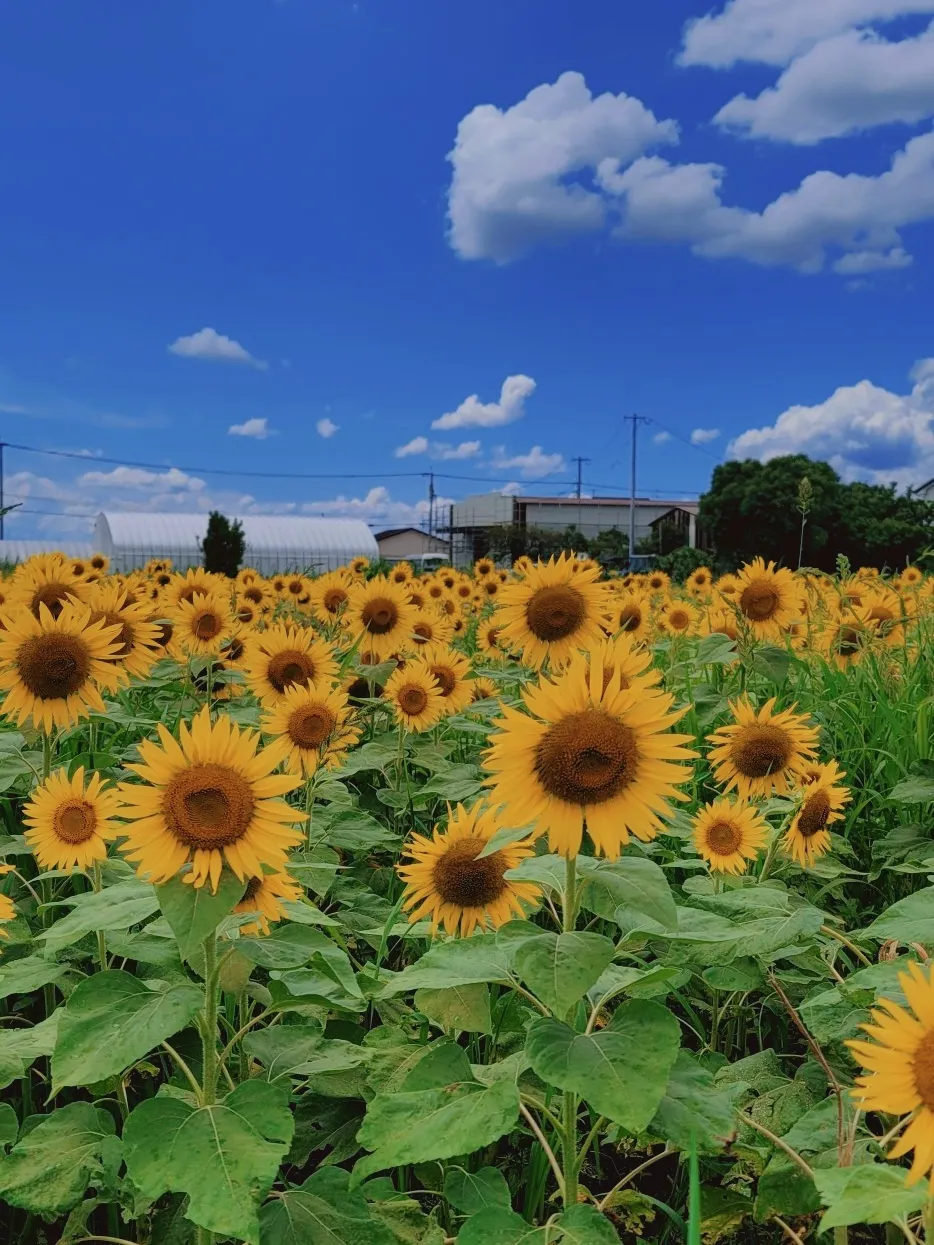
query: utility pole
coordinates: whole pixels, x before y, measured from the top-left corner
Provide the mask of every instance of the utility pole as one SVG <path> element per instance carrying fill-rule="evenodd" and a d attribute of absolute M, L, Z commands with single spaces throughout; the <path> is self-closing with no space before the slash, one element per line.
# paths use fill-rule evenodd
<path fill-rule="evenodd" d="M 428 533 L 430 537 L 433 533 L 433 516 L 435 500 L 434 473 L 431 470 L 429 473 L 429 483 L 428 498 L 429 502 L 428 523 Z"/>
<path fill-rule="evenodd" d="M 0 540 L 5 539 L 4 528 L 4 480 L 3 451 L 5 446 L 4 442 L 0 441 Z"/>
<path fill-rule="evenodd" d="M 589 463 L 590 459 L 582 456 L 578 456 L 570 460 L 577 463 L 577 474 L 575 495 L 580 504 L 582 494 L 582 468 L 585 463 Z M 578 510 L 577 525 L 578 531 L 582 531 L 582 508 L 579 503 Z"/>
<path fill-rule="evenodd" d="M 629 551 L 630 565 L 635 554 L 636 506 L 636 477 L 637 455 L 637 431 L 640 423 L 646 424 L 650 422 L 648 418 L 633 414 L 624 417 L 624 421 L 632 421 L 631 471 L 630 494 L 629 527 Z"/>

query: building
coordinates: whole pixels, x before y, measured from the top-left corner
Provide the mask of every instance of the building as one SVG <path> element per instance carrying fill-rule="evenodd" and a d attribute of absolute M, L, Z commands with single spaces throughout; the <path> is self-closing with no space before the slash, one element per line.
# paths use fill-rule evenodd
<path fill-rule="evenodd" d="M 449 555 L 449 541 L 412 526 L 388 529 L 375 533 L 380 558 L 388 561 L 395 562 L 404 560 L 418 562 L 426 556 L 440 556 L 446 560 Z"/>
<path fill-rule="evenodd" d="M 336 569 L 360 555 L 373 559 L 378 556 L 377 542 L 363 520 L 288 516 L 265 516 L 247 515 L 239 517 L 246 541 L 244 563 L 265 575 L 296 570 L 318 572 Z M 97 516 L 93 546 L 108 556 L 115 571 L 126 572 L 142 566 L 151 558 L 169 558 L 179 570 L 202 564 L 201 543 L 206 533 L 209 515 L 130 512 L 103 512 Z"/>
<path fill-rule="evenodd" d="M 471 563 L 481 553 L 486 530 L 495 526 L 516 526 L 561 531 L 573 526 L 589 538 L 602 532 L 615 529 L 625 534 L 629 531 L 630 499 L 621 497 L 580 498 L 572 497 L 519 496 L 491 493 L 471 496 L 451 506 L 449 519 L 454 559 L 457 564 Z M 697 543 L 696 522 L 698 504 L 694 501 L 649 499 L 636 497 L 635 542 L 658 536 L 656 526 L 662 520 L 686 525 L 687 543 L 693 547 Z"/>
<path fill-rule="evenodd" d="M 0 539 L 0 563 L 7 563 L 11 564 L 23 562 L 38 554 L 58 552 L 69 558 L 87 560 L 96 551 L 94 546 L 86 542 L 74 541 L 57 541 L 53 539 L 36 540 Z"/>
<path fill-rule="evenodd" d="M 920 485 L 909 490 L 909 495 L 920 500 L 934 502 L 934 477 Z"/>

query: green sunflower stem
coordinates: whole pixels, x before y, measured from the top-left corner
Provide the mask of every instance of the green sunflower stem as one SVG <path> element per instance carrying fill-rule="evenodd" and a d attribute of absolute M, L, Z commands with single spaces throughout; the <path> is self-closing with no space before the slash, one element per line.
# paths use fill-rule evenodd
<path fill-rule="evenodd" d="M 566 861 L 566 872 L 563 902 L 563 932 L 573 932 L 576 925 L 578 906 L 578 899 L 576 865 L 576 856 L 567 856 Z"/>
<path fill-rule="evenodd" d="M 101 970 L 106 971 L 108 967 L 105 936 L 102 930 L 97 930 L 97 939 L 98 957 Z M 102 889 L 102 867 L 100 861 L 94 861 L 91 877 L 93 891 L 98 894 Z"/>
<path fill-rule="evenodd" d="M 202 1106 L 212 1106 L 216 1101 L 216 1091 L 219 1068 L 217 1043 L 218 1001 L 218 979 L 216 941 L 214 931 L 203 942 L 204 964 L 204 974 L 206 993 L 202 1019 Z"/>
<path fill-rule="evenodd" d="M 926 1204 L 924 1221 L 925 1225 L 925 1241 L 934 1245 L 934 1195 L 932 1195 Z"/>
<path fill-rule="evenodd" d="M 577 1115 L 579 1102 L 576 1094 L 566 1090 L 563 1095 L 562 1128 L 562 1152 L 564 1183 L 564 1205 L 569 1208 L 577 1203 L 578 1197 Z M 566 858 L 566 870 L 562 916 L 562 926 L 565 933 L 573 932 L 576 925 L 579 894 L 577 882 L 576 856 L 571 855 Z"/>

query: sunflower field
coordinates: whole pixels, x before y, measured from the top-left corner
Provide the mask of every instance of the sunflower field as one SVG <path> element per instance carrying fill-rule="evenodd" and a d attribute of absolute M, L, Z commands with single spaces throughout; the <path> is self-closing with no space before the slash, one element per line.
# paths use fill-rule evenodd
<path fill-rule="evenodd" d="M 614 578 L 577 556 L 418 575 L 404 562 L 382 573 L 364 560 L 316 577 L 240 571 L 235 580 L 155 562 L 130 575 L 110 574 L 106 559 L 40 555 L 0 579 L 0 1240 L 33 1245 L 210 1245 L 609 1245 L 613 1242 L 934 1242 L 934 672 L 934 581 L 912 566 L 893 576 L 841 563 L 834 577 L 755 561 L 720 579 L 703 567 L 678 586 L 660 572 Z"/>

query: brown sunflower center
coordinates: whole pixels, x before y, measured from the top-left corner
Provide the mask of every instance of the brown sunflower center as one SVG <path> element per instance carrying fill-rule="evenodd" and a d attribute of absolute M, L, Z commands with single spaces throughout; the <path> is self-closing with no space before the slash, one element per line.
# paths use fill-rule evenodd
<path fill-rule="evenodd" d="M 713 853 L 722 856 L 729 856 L 734 854 L 742 843 L 742 835 L 738 826 L 728 821 L 720 821 L 714 823 L 708 830 L 706 835 L 709 848 Z"/>
<path fill-rule="evenodd" d="M 87 646 L 80 637 L 56 633 L 47 633 L 42 635 L 30 637 L 20 645 L 16 658 L 17 671 L 26 688 L 39 699 L 63 699 L 78 692 L 87 681 L 91 668 L 91 658 Z"/>
<path fill-rule="evenodd" d="M 336 613 L 341 607 L 347 599 L 347 593 L 344 589 L 338 588 L 331 588 L 325 592 L 323 599 L 323 603 L 326 610 L 330 613 Z"/>
<path fill-rule="evenodd" d="M 164 571 L 163 573 L 159 574 L 156 581 L 159 586 L 164 587 L 171 583 L 172 576 Z"/>
<path fill-rule="evenodd" d="M 667 618 L 668 624 L 672 629 L 677 631 L 687 629 L 690 624 L 690 617 L 686 611 L 678 609 L 674 609 L 668 612 Z"/>
<path fill-rule="evenodd" d="M 748 778 L 762 778 L 782 770 L 787 766 L 792 754 L 792 744 L 786 732 L 779 727 L 771 724 L 752 723 L 743 727 L 735 736 L 731 751 L 734 766 L 741 775 Z"/>
<path fill-rule="evenodd" d="M 205 642 L 215 639 L 223 629 L 223 620 L 215 610 L 208 608 L 204 608 L 196 612 L 192 620 L 191 627 L 192 634 L 199 640 Z"/>
<path fill-rule="evenodd" d="M 641 626 L 643 618 L 641 609 L 636 605 L 627 605 L 621 609 L 619 616 L 619 629 L 625 632 L 635 631 Z"/>
<path fill-rule="evenodd" d="M 53 829 L 59 839 L 71 845 L 78 845 L 84 843 L 94 835 L 97 824 L 95 808 L 84 799 L 74 798 L 65 801 L 56 809 L 53 820 Z"/>
<path fill-rule="evenodd" d="M 254 585 L 250 585 L 244 590 L 243 595 L 250 602 L 257 605 L 263 603 L 264 595 L 262 589 Z"/>
<path fill-rule="evenodd" d="M 314 663 L 308 654 L 298 649 L 288 649 L 274 655 L 268 660 L 267 675 L 269 681 L 277 692 L 282 693 L 289 687 L 294 685 L 305 686 L 313 679 L 315 672 Z"/>
<path fill-rule="evenodd" d="M 131 625 L 118 613 L 102 611 L 94 611 L 91 616 L 91 622 L 103 621 L 105 627 L 117 626 L 119 628 L 113 636 L 111 643 L 117 643 L 117 648 L 111 655 L 110 660 L 116 660 L 127 656 L 133 648 L 134 633 Z"/>
<path fill-rule="evenodd" d="M 443 697 L 449 697 L 454 690 L 457 682 L 455 673 L 449 668 L 441 665 L 432 665 L 430 669 L 438 685 Z"/>
<path fill-rule="evenodd" d="M 242 904 L 253 901 L 261 889 L 264 881 L 262 877 L 253 876 L 247 881 L 246 889 L 240 902 Z"/>
<path fill-rule="evenodd" d="M 102 570 L 106 568 L 107 562 L 105 557 L 98 555 L 93 555 L 90 561 L 93 568 L 97 570 Z"/>
<path fill-rule="evenodd" d="M 237 609 L 236 616 L 239 621 L 245 623 L 250 623 L 256 618 L 256 612 L 251 603 L 245 602 L 241 602 Z"/>
<path fill-rule="evenodd" d="M 915 1052 L 912 1062 L 912 1075 L 915 1089 L 923 1104 L 929 1110 L 934 1110 L 934 1030 L 929 1030 L 922 1038 Z"/>
<path fill-rule="evenodd" d="M 164 648 L 171 642 L 174 632 L 174 628 L 172 624 L 167 622 L 158 623 L 158 628 L 155 640 L 156 647 Z"/>
<path fill-rule="evenodd" d="M 590 709 L 568 715 L 550 727 L 537 747 L 535 768 L 538 779 L 549 794 L 569 803 L 582 805 L 603 803 L 613 798 L 634 780 L 638 767 L 639 753 L 635 735 L 631 728 L 603 710 Z"/>
<path fill-rule="evenodd" d="M 487 632 L 487 643 L 490 648 L 498 647 L 498 639 L 500 628 L 496 627 L 490 627 Z"/>
<path fill-rule="evenodd" d="M 232 662 L 237 662 L 243 657 L 245 650 L 245 646 L 243 642 L 239 637 L 232 638 L 224 653 L 225 660 Z"/>
<path fill-rule="evenodd" d="M 818 790 L 806 799 L 799 816 L 797 828 L 804 838 L 809 838 L 823 830 L 826 826 L 831 809 L 829 797 L 824 790 Z"/>
<path fill-rule="evenodd" d="M 538 639 L 548 642 L 558 641 L 572 635 L 580 628 L 586 617 L 586 603 L 581 594 L 569 585 L 556 585 L 537 589 L 526 606 L 526 619 L 529 628 Z"/>
<path fill-rule="evenodd" d="M 372 684 L 363 677 L 358 677 L 349 684 L 347 691 L 349 699 L 356 702 L 368 698 L 380 698 L 383 694 L 383 685 L 376 683 Z"/>
<path fill-rule="evenodd" d="M 40 615 L 40 606 L 44 604 L 50 611 L 54 618 L 58 618 L 64 606 L 71 598 L 73 591 L 73 585 L 69 585 L 62 582 L 50 582 L 41 586 L 34 592 L 30 607 L 32 614 L 38 619 Z"/>
<path fill-rule="evenodd" d="M 739 601 L 741 610 L 746 617 L 755 622 L 761 622 L 769 620 L 774 617 L 779 608 L 780 598 L 778 591 L 768 581 L 755 581 L 742 590 Z"/>
<path fill-rule="evenodd" d="M 435 864 L 432 873 L 433 886 L 442 901 L 460 908 L 485 907 L 499 899 L 509 887 L 505 879 L 507 864 L 501 851 L 481 858 L 480 853 L 487 843 L 479 837 L 467 837 L 453 842 Z"/>
<path fill-rule="evenodd" d="M 416 624 L 413 628 L 413 641 L 418 644 L 427 643 L 431 641 L 433 637 L 433 630 L 430 624 L 426 622 L 422 622 Z"/>
<path fill-rule="evenodd" d="M 409 716 L 416 716 L 423 712 L 428 704 L 428 695 L 422 687 L 415 685 L 407 685 L 400 690 L 397 697 L 398 703 L 405 714 Z"/>
<path fill-rule="evenodd" d="M 396 603 L 392 599 L 381 597 L 376 597 L 364 604 L 361 614 L 362 621 L 366 630 L 372 634 L 384 635 L 390 632 L 397 624 L 399 615 Z"/>
<path fill-rule="evenodd" d="M 222 848 L 238 841 L 246 832 L 252 819 L 255 803 L 251 787 L 244 777 L 227 766 L 215 763 L 203 763 L 183 770 L 170 780 L 163 793 L 162 812 L 171 834 L 188 848 L 206 850 Z"/>
<path fill-rule="evenodd" d="M 298 708 L 289 717 L 287 730 L 291 740 L 301 748 L 311 749 L 320 747 L 332 734 L 336 725 L 335 719 L 329 709 L 323 705 L 311 705 Z"/>
<path fill-rule="evenodd" d="M 852 657 L 861 651 L 865 645 L 866 639 L 865 634 L 853 627 L 844 626 L 839 629 L 837 636 L 837 651 L 841 657 Z"/>

